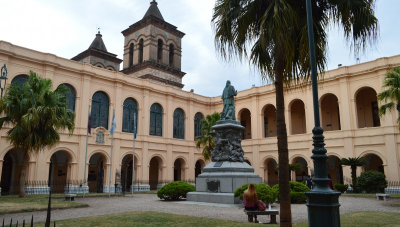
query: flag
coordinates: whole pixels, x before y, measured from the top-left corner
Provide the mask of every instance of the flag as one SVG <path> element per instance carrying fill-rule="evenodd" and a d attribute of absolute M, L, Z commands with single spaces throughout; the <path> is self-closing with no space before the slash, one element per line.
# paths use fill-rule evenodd
<path fill-rule="evenodd" d="M 134 138 L 135 140 L 137 136 L 137 132 L 136 119 L 136 112 L 134 115 Z"/>
<path fill-rule="evenodd" d="M 113 135 L 116 128 L 115 115 L 115 109 L 113 112 L 112 124 L 111 125 L 110 134 Z"/>
<path fill-rule="evenodd" d="M 87 130 L 88 134 L 91 134 L 91 111 L 90 106 L 89 104 L 89 108 L 88 121 L 88 127 L 87 125 L 88 129 Z"/>

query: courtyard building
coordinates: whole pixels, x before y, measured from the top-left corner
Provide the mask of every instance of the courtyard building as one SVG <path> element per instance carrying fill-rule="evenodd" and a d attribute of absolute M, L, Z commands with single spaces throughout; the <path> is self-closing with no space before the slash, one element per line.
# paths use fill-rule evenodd
<path fill-rule="evenodd" d="M 142 19 L 122 31 L 125 40 L 121 47 L 124 51 L 123 61 L 108 51 L 99 32 L 89 48 L 70 60 L 48 53 L 44 53 L 15 45 L 6 41 L 0 41 L 0 64 L 7 63 L 9 83 L 21 84 L 26 81 L 30 70 L 52 80 L 54 89 L 64 84 L 72 91 L 67 95 L 69 108 L 76 112 L 75 131 L 70 138 L 66 132 L 61 132 L 61 141 L 57 146 L 34 155 L 29 155 L 29 164 L 27 168 L 27 180 L 31 182 L 46 181 L 60 182 L 61 187 L 80 188 L 84 178 L 88 179 L 87 188 L 88 192 L 103 192 L 114 191 L 115 182 L 128 192 L 134 179 L 136 190 L 155 190 L 167 182 L 180 180 L 194 182 L 207 162 L 203 157 L 201 151 L 195 148 L 194 138 L 202 134 L 200 122 L 206 115 L 222 111 L 223 105 L 221 97 L 207 97 L 183 90 L 182 78 L 187 75 L 181 70 L 182 47 L 185 34 L 164 19 L 155 1 L 153 1 Z M 378 115 L 377 93 L 381 92 L 382 79 L 387 72 L 400 64 L 400 54 L 354 65 L 341 67 L 324 73 L 319 82 L 319 107 L 328 158 L 327 167 L 333 183 L 349 183 L 351 176 L 350 167 L 340 165 L 340 158 L 363 157 L 368 161 L 368 165 L 357 168 L 357 174 L 370 170 L 382 171 L 389 181 L 400 181 L 400 140 L 396 120 L 399 113 L 393 112 L 380 119 Z M 262 178 L 265 183 L 273 185 L 278 183 L 278 172 L 276 168 L 278 161 L 275 94 L 274 84 L 240 90 L 235 98 L 236 108 L 236 119 L 245 127 L 242 144 L 246 160 Z M 311 156 L 312 145 L 313 109 L 311 83 L 297 88 L 285 90 L 285 111 L 290 163 L 299 163 L 303 169 L 291 173 L 291 180 L 303 181 L 314 172 Z M 19 182 L 22 160 L 20 151 L 11 146 L 5 136 L 10 127 L 6 125 L 0 132 L 0 186 L 4 195 L 16 192 L 15 182 Z M 110 155 L 111 145 L 110 128 L 114 109 L 117 128 L 114 134 L 112 158 Z M 91 116 L 90 132 L 88 139 L 87 157 L 85 157 L 89 115 Z M 137 123 L 137 137 L 134 143 L 134 119 Z M 107 187 L 110 179 L 112 183 L 111 188 Z M 135 154 L 133 158 L 133 143 L 135 147 Z"/>

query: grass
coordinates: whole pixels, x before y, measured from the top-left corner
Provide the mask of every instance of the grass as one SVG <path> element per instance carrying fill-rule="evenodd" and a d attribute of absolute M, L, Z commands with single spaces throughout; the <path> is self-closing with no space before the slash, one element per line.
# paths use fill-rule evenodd
<path fill-rule="evenodd" d="M 18 198 L 18 196 L 0 196 L 0 214 L 9 213 L 26 212 L 35 211 L 46 210 L 48 205 L 48 195 L 28 195 L 23 198 Z M 87 207 L 87 204 L 80 203 L 74 202 L 66 201 L 62 199 L 52 199 L 52 209 L 61 209 L 81 207 Z"/>
<path fill-rule="evenodd" d="M 135 226 L 143 227 L 154 226 L 158 227 L 169 226 L 183 227 L 190 226 L 196 227 L 213 226 L 225 227 L 248 226 L 255 226 L 251 223 L 205 218 L 197 217 L 155 212 L 131 212 L 129 213 L 125 213 L 99 216 L 59 221 L 56 222 L 57 226 L 67 227 L 78 226 L 82 227 L 97 226 L 107 227 L 116 226 L 122 227 Z M 346 227 L 384 226 L 396 227 L 400 227 L 400 215 L 396 213 L 368 212 L 356 212 L 354 213 L 349 213 L 341 216 L 341 226 Z M 307 227 L 309 223 L 305 222 L 295 224 L 292 226 L 301 227 Z M 243 220 L 247 220 L 247 216 L 243 215 Z M 268 220 L 268 217 L 264 217 L 260 220 Z M 270 225 L 274 227 L 279 225 Z M 38 223 L 40 227 L 42 223 Z"/>

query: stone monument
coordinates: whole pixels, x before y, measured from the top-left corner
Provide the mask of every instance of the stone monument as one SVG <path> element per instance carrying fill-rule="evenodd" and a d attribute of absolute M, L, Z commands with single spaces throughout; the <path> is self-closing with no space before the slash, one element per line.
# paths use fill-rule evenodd
<path fill-rule="evenodd" d="M 261 177 L 254 173 L 254 168 L 245 162 L 244 157 L 244 152 L 241 145 L 242 135 L 244 128 L 239 122 L 235 120 L 235 110 L 234 97 L 238 94 L 228 79 L 222 95 L 224 105 L 220 120 L 211 128 L 215 131 L 210 133 L 213 137 L 215 144 L 212 154 L 211 162 L 203 168 L 203 173 L 196 178 L 196 191 L 187 193 L 187 201 L 231 204 L 240 203 L 239 199 L 234 197 L 234 190 L 243 185 L 249 183 L 261 183 Z"/>

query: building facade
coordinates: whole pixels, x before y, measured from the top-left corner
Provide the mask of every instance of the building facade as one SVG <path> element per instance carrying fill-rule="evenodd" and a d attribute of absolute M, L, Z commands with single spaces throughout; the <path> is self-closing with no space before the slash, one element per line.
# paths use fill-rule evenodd
<path fill-rule="evenodd" d="M 75 130 L 72 136 L 62 131 L 60 143 L 55 147 L 36 154 L 30 154 L 27 175 L 28 181 L 58 181 L 67 186 L 69 179 L 80 183 L 86 177 L 89 192 L 107 192 L 109 182 L 117 182 L 128 191 L 132 182 L 132 171 L 139 190 L 156 189 L 165 182 L 179 180 L 193 181 L 207 163 L 194 143 L 195 136 L 200 135 L 200 119 L 209 114 L 222 111 L 222 97 L 207 97 L 182 90 L 181 54 L 183 33 L 174 26 L 164 21 L 156 3 L 152 2 L 143 19 L 122 32 L 125 37 L 123 63 L 123 70 L 119 71 L 120 59 L 108 52 L 99 33 L 88 49 L 71 60 L 17 46 L 5 41 L 0 41 L 0 64 L 6 63 L 10 83 L 24 83 L 30 70 L 52 80 L 54 89 L 64 83 L 72 92 L 68 95 L 69 107 L 76 112 Z M 383 76 L 394 67 L 400 65 L 400 54 L 351 66 L 347 66 L 326 72 L 319 83 L 319 103 L 321 119 L 328 154 L 327 167 L 333 183 L 344 182 L 351 177 L 350 167 L 340 166 L 339 159 L 351 157 L 365 157 L 369 164 L 358 168 L 357 174 L 369 170 L 383 171 L 389 181 L 400 181 L 400 164 L 399 133 L 396 122 L 398 113 L 393 112 L 380 119 L 377 112 L 378 106 L 376 96 L 381 90 Z M 275 93 L 273 84 L 239 91 L 236 100 L 236 118 L 245 128 L 242 144 L 246 159 L 267 184 L 277 184 L 278 178 L 276 167 L 278 158 L 276 131 Z M 285 115 L 287 128 L 290 163 L 299 163 L 303 169 L 292 173 L 292 180 L 301 181 L 313 173 L 313 165 L 311 157 L 312 143 L 313 111 L 311 85 L 306 85 L 285 91 Z M 0 130 L 0 170 L 2 194 L 10 193 L 14 190 L 12 182 L 18 182 L 22 163 L 21 153 L 12 147 L 6 139 L 8 125 Z M 113 151 L 111 157 L 111 122 L 114 111 L 117 126 L 113 139 Z M 137 139 L 133 140 L 134 118 L 137 123 Z M 91 131 L 88 135 L 88 118 L 91 114 Z M 74 187 L 80 187 L 79 183 L 75 183 Z"/>

